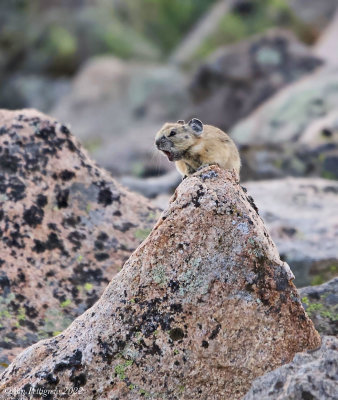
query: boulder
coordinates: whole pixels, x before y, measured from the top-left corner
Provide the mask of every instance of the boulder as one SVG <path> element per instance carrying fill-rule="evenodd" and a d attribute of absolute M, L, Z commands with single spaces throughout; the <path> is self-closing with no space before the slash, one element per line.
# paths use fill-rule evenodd
<path fill-rule="evenodd" d="M 336 213 L 338 206 L 338 183 L 319 178 L 286 178 L 280 179 L 245 183 L 248 193 L 254 198 L 261 215 L 267 225 L 269 232 L 277 246 L 282 259 L 289 263 L 296 278 L 295 282 L 298 287 L 322 283 L 338 275 L 338 262 L 337 245 L 338 237 Z"/>
<path fill-rule="evenodd" d="M 164 169 L 170 169 L 169 164 L 165 158 L 160 156 L 154 145 L 154 137 L 160 126 L 167 120 L 177 120 L 187 102 L 186 84 L 184 75 L 174 66 L 151 65 L 122 61 L 113 57 L 106 56 L 93 59 L 86 64 L 74 79 L 70 94 L 61 99 L 51 113 L 55 117 L 70 124 L 73 130 L 94 158 L 102 165 L 117 175 L 123 174 L 146 175 L 149 170 L 154 174 Z"/>
<path fill-rule="evenodd" d="M 187 111 L 185 117 L 197 116 L 203 121 L 227 130 L 280 89 L 303 76 L 312 72 L 322 64 L 321 59 L 313 55 L 310 49 L 300 42 L 290 32 L 279 30 L 274 30 L 217 50 L 204 64 L 198 68 L 190 84 L 190 91 L 194 103 Z"/>
<path fill-rule="evenodd" d="M 172 193 L 178 185 L 182 180 L 182 176 L 178 172 L 176 169 L 163 175 L 158 177 L 140 178 L 129 176 L 122 177 L 120 180 L 121 183 L 129 189 L 136 192 L 140 193 L 149 198 L 154 198 L 161 194 L 165 194 Z M 166 207 L 167 203 L 166 204 L 162 209 Z"/>
<path fill-rule="evenodd" d="M 330 115 L 334 112 L 337 117 L 338 104 L 338 68 L 325 67 L 298 82 L 292 84 L 282 90 L 246 118 L 233 127 L 231 134 L 234 140 L 239 144 L 244 165 L 241 176 L 245 179 L 261 179 L 288 175 L 303 176 L 322 176 L 327 178 L 338 179 L 338 148 L 337 119 Z M 311 125 L 316 125 L 314 134 Z M 318 130 L 318 123 L 323 128 Z M 309 136 L 308 129 L 312 132 Z"/>
<path fill-rule="evenodd" d="M 262 376 L 255 380 L 250 390 L 242 400 L 305 400 L 303 399 L 333 400 L 337 398 L 338 360 L 338 339 L 331 336 L 323 336 L 321 347 L 315 351 L 296 354 L 292 362 Z"/>
<path fill-rule="evenodd" d="M 57 102 L 69 92 L 70 88 L 70 79 L 65 77 L 53 78 L 41 75 L 25 74 L 14 74 L 4 79 L 0 89 L 0 108 L 16 109 L 26 107 L 39 109 L 44 112 L 48 112 Z"/>
<path fill-rule="evenodd" d="M 334 17 L 328 27 L 327 27 L 319 38 L 314 47 L 314 53 L 319 57 L 323 59 L 327 62 L 331 64 L 338 65 L 338 55 L 336 49 L 337 49 L 336 42 L 338 35 L 338 8 Z"/>
<path fill-rule="evenodd" d="M 93 305 L 111 279 L 119 270 L 122 264 L 148 233 L 156 218 L 156 211 L 144 197 L 129 192 L 113 180 L 108 173 L 96 166 L 67 128 L 49 117 L 34 110 L 9 111 L 1 110 L 0 115 L 0 330 L 0 366 L 5 367 L 24 348 L 44 338 L 56 335 L 70 324 L 72 320 Z"/>
<path fill-rule="evenodd" d="M 322 0 L 319 2 L 316 0 L 288 0 L 288 4 L 291 9 L 298 18 L 305 23 L 310 25 L 319 32 L 325 29 L 331 20 L 337 8 L 337 4 L 336 0 Z"/>
<path fill-rule="evenodd" d="M 303 306 L 314 324 L 316 328 L 321 335 L 331 335 L 338 336 L 338 277 L 321 285 L 306 287 L 299 289 L 299 292 Z"/>
<path fill-rule="evenodd" d="M 134 399 L 144 397 L 182 399 L 240 399 L 247 391 L 255 378 L 291 360 L 296 352 L 317 348 L 320 343 L 320 338 L 302 307 L 297 291 L 292 282 L 293 276 L 287 264 L 280 260 L 277 250 L 256 210 L 252 199 L 248 198 L 231 172 L 208 166 L 184 180 L 177 189 L 169 205 L 146 240 L 138 248 L 111 282 L 98 302 L 73 322 L 71 326 L 58 336 L 38 343 L 22 352 L 0 377 L 0 396 L 16 400 L 15 393 L 57 390 L 66 393 L 63 398 L 70 398 L 73 386 L 86 399 Z"/>

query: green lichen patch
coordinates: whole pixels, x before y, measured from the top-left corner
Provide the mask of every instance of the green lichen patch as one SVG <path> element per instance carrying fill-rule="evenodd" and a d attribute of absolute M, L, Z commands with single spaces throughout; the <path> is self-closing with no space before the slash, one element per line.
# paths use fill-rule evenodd
<path fill-rule="evenodd" d="M 69 306 L 71 304 L 71 300 L 69 299 L 68 299 L 64 300 L 64 301 L 60 303 L 60 306 L 63 308 Z"/>
<path fill-rule="evenodd" d="M 115 377 L 116 375 L 119 379 L 124 380 L 126 377 L 126 369 L 132 365 L 133 364 L 133 360 L 125 360 L 124 362 L 115 366 L 114 369 Z"/>
<path fill-rule="evenodd" d="M 159 265 L 152 269 L 152 277 L 154 281 L 158 284 L 163 287 L 166 286 L 169 280 L 169 278 L 166 274 L 166 270 L 165 266 L 161 265 Z"/>

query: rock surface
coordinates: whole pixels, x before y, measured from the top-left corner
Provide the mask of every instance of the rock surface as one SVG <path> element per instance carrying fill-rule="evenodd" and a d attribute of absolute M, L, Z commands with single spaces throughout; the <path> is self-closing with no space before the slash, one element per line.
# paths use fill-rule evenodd
<path fill-rule="evenodd" d="M 295 282 L 298 287 L 322 283 L 338 275 L 338 255 L 337 251 L 338 233 L 338 222 L 336 216 L 336 210 L 338 210 L 338 182 L 317 178 L 285 178 L 283 179 L 244 183 L 249 195 L 253 197 L 261 215 L 266 224 L 270 234 L 276 244 L 281 256 L 291 267 L 296 278 Z"/>
<path fill-rule="evenodd" d="M 311 400 L 333 400 L 337 399 L 338 385 L 338 339 L 331 336 L 323 336 L 321 348 L 313 352 L 305 352 L 297 354 L 292 362 L 277 369 L 255 380 L 250 390 L 242 400 Z"/>
<path fill-rule="evenodd" d="M 187 111 L 186 120 L 191 116 L 197 116 L 204 122 L 217 126 L 226 131 L 242 118 L 246 116 L 261 103 L 270 97 L 281 88 L 307 74 L 313 71 L 322 64 L 321 60 L 312 54 L 309 49 L 288 32 L 279 30 L 274 30 L 266 33 L 218 50 L 211 57 L 208 62 L 199 67 L 190 85 L 191 94 L 195 104 Z"/>
<path fill-rule="evenodd" d="M 338 336 L 338 277 L 321 285 L 307 287 L 299 289 L 299 293 L 304 307 L 319 333 L 323 335 L 333 335 Z"/>
<path fill-rule="evenodd" d="M 105 287 L 131 253 L 147 235 L 156 218 L 155 211 L 143 197 L 130 193 L 118 184 L 104 171 L 91 161 L 67 128 L 49 117 L 34 110 L 22 110 L 14 112 L 1 110 L 0 115 L 0 334 L 0 366 L 5 367 L 24 348 L 41 339 L 55 335 L 66 328 L 74 318 L 81 314 L 99 298 Z"/>
<path fill-rule="evenodd" d="M 106 56 L 93 59 L 84 66 L 74 79 L 73 86 L 69 95 L 60 100 L 59 104 L 50 113 L 61 120 L 71 124 L 73 131 L 86 147 L 91 155 L 102 165 L 116 174 L 144 174 L 144 170 L 169 169 L 169 164 L 165 158 L 160 156 L 154 146 L 154 136 L 163 123 L 168 120 L 177 120 L 188 100 L 185 77 L 176 67 L 172 66 L 151 65 L 121 61 L 113 57 Z"/>
<path fill-rule="evenodd" d="M 287 264 L 281 261 L 277 251 L 255 209 L 252 199 L 248 198 L 231 173 L 209 166 L 183 181 L 176 191 L 169 206 L 148 237 L 129 259 L 121 270 L 113 279 L 98 302 L 72 323 L 70 327 L 58 336 L 41 342 L 25 350 L 0 377 L 0 392 L 3 399 L 16 399 L 9 390 L 36 391 L 40 389 L 61 390 L 77 386 L 84 399 L 133 399 L 145 397 L 179 399 L 239 399 L 247 392 L 253 379 L 274 368 L 291 360 L 296 352 L 318 347 L 321 339 L 305 313 L 292 280 L 293 276 Z"/>
<path fill-rule="evenodd" d="M 336 0 L 322 0 L 319 2 L 316 0 L 288 0 L 289 5 L 297 17 L 301 19 L 304 22 L 310 24 L 319 31 L 324 29 L 328 24 L 331 20 L 334 13 L 337 8 L 337 4 Z"/>
<path fill-rule="evenodd" d="M 338 26 L 338 8 L 333 19 L 329 25 L 324 31 L 317 42 L 314 47 L 314 53 L 319 57 L 333 65 L 338 65 L 338 55 L 336 50 L 337 48 Z"/>
<path fill-rule="evenodd" d="M 321 68 L 319 71 L 285 88 L 234 127 L 231 132 L 233 139 L 240 145 L 243 163 L 242 178 L 258 179 L 294 175 L 298 176 L 311 175 L 322 176 L 326 178 L 338 179 L 338 133 L 331 134 L 319 129 L 309 140 L 303 140 L 312 124 L 327 117 L 338 109 L 338 68 Z"/>

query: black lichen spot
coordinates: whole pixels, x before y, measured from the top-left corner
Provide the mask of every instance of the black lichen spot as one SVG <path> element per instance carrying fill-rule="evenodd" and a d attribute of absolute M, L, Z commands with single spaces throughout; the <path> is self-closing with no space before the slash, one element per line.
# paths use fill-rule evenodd
<path fill-rule="evenodd" d="M 69 189 L 65 189 L 63 190 L 59 190 L 57 194 L 56 195 L 56 199 L 58 208 L 67 208 L 68 206 Z"/>
<path fill-rule="evenodd" d="M 276 285 L 276 289 L 279 291 L 285 291 L 289 286 L 289 282 L 288 278 L 287 273 L 283 267 L 279 267 L 274 270 L 274 277 Z"/>
<path fill-rule="evenodd" d="M 283 388 L 284 385 L 282 381 L 279 380 L 275 383 L 274 388 L 274 389 L 279 391 L 282 387 Z"/>
<path fill-rule="evenodd" d="M 183 311 L 182 305 L 179 303 L 174 303 L 176 304 L 171 304 L 170 306 L 170 310 L 176 313 L 179 313 Z"/>
<path fill-rule="evenodd" d="M 49 373 L 45 378 L 46 382 L 50 385 L 56 385 L 59 383 L 59 379 L 56 375 L 55 377 L 52 373 Z"/>
<path fill-rule="evenodd" d="M 8 277 L 4 271 L 0 271 L 0 287 L 2 290 L 1 296 L 6 297 L 10 292 L 10 282 L 8 278 Z"/>
<path fill-rule="evenodd" d="M 68 181 L 72 179 L 75 175 L 75 173 L 71 171 L 67 170 L 62 170 L 60 174 L 60 178 L 64 181 Z"/>
<path fill-rule="evenodd" d="M 74 215 L 74 214 L 67 218 L 65 218 L 63 219 L 62 224 L 65 228 L 65 226 L 70 226 L 74 227 L 81 222 L 81 220 L 80 216 Z"/>
<path fill-rule="evenodd" d="M 67 140 L 67 145 L 68 149 L 72 152 L 75 152 L 76 151 L 76 147 L 72 141 L 68 139 Z"/>
<path fill-rule="evenodd" d="M 70 134 L 70 131 L 69 130 L 65 125 L 61 125 L 60 130 L 60 131 L 66 135 L 67 136 L 71 135 Z"/>
<path fill-rule="evenodd" d="M 154 355 L 156 354 L 161 356 L 162 354 L 162 352 L 160 348 L 156 343 L 157 342 L 153 342 L 152 346 L 147 347 L 145 351 L 144 350 L 144 355 L 149 355 L 147 354 Z"/>
<path fill-rule="evenodd" d="M 37 207 L 33 205 L 28 209 L 24 211 L 23 216 L 25 223 L 34 228 L 38 225 L 41 224 L 44 216 L 44 211 L 40 208 Z"/>
<path fill-rule="evenodd" d="M 82 239 L 83 241 L 86 237 L 84 234 L 77 231 L 72 231 L 68 236 L 69 241 L 75 245 L 74 249 L 72 250 L 76 251 L 80 249 L 82 245 Z"/>
<path fill-rule="evenodd" d="M 202 185 L 200 185 L 196 195 L 192 197 L 192 202 L 196 208 L 200 207 L 200 199 L 205 193 Z"/>
<path fill-rule="evenodd" d="M 1 175 L 0 180 L 0 192 L 5 193 L 6 193 L 9 199 L 14 201 L 18 201 L 22 199 L 26 196 L 25 193 L 25 189 L 26 189 L 25 185 L 19 178 L 15 176 L 11 176 L 8 181 L 8 183 L 5 183 L 4 179 Z"/>
<path fill-rule="evenodd" d="M 317 396 L 314 396 L 311 392 L 303 390 L 301 394 L 301 399 L 304 400 L 316 400 L 317 398 Z"/>
<path fill-rule="evenodd" d="M 204 348 L 208 348 L 209 347 L 209 343 L 207 341 L 203 340 L 201 346 Z"/>
<path fill-rule="evenodd" d="M 36 130 L 35 135 L 45 141 L 55 138 L 56 135 L 54 126 L 52 124 L 51 126 L 45 127 L 41 129 Z"/>
<path fill-rule="evenodd" d="M 30 306 L 29 306 L 26 304 L 24 304 L 25 311 L 26 315 L 30 318 L 36 318 L 38 316 L 38 312 L 34 307 Z"/>
<path fill-rule="evenodd" d="M 184 333 L 182 329 L 180 328 L 174 328 L 170 330 L 169 334 L 170 338 L 174 341 L 180 340 L 184 338 Z"/>
<path fill-rule="evenodd" d="M 221 326 L 219 323 L 212 332 L 209 337 L 210 340 L 212 340 L 216 338 L 220 330 Z"/>
<path fill-rule="evenodd" d="M 124 222 L 120 225 L 114 224 L 114 228 L 124 233 L 130 229 L 130 228 L 138 226 L 130 222 Z"/>
<path fill-rule="evenodd" d="M 96 284 L 100 284 L 102 282 L 108 283 L 108 279 L 104 277 L 103 276 L 102 270 L 99 268 L 94 269 L 88 268 L 89 267 L 82 263 L 78 265 L 72 270 L 74 271 L 73 275 L 69 278 L 69 281 L 74 285 L 82 285 L 88 282 L 92 282 Z"/>
<path fill-rule="evenodd" d="M 82 373 L 76 376 L 72 376 L 70 379 L 71 382 L 73 382 L 75 388 L 80 388 L 78 387 L 83 386 L 85 385 L 87 381 L 86 376 L 84 373 Z"/>
<path fill-rule="evenodd" d="M 41 253 L 47 250 L 50 250 L 59 249 L 64 252 L 64 248 L 63 243 L 54 232 L 51 232 L 48 236 L 47 242 L 43 242 L 39 240 L 35 239 L 34 240 L 35 245 L 32 249 L 32 251 L 39 253 Z"/>
<path fill-rule="evenodd" d="M 174 293 L 178 291 L 180 286 L 178 281 L 170 280 L 168 286 L 170 288 L 172 293 Z"/>
<path fill-rule="evenodd" d="M 97 237 L 97 239 L 101 241 L 105 241 L 109 238 L 107 234 L 108 233 L 102 232 L 100 232 Z"/>
<path fill-rule="evenodd" d="M 2 170 L 4 172 L 12 173 L 16 173 L 18 169 L 20 160 L 18 157 L 8 154 L 4 154 L 0 156 L 0 170 Z"/>
<path fill-rule="evenodd" d="M 36 201 L 37 205 L 41 208 L 45 206 L 46 204 L 47 206 L 48 201 L 47 197 L 45 195 L 41 194 L 39 194 Z"/>
<path fill-rule="evenodd" d="M 252 197 L 253 196 L 247 196 L 247 199 L 250 204 L 259 216 L 259 211 Z"/>
<path fill-rule="evenodd" d="M 101 262 L 109 258 L 109 254 L 107 253 L 96 253 L 95 256 L 96 260 L 100 262 Z"/>
<path fill-rule="evenodd" d="M 98 203 L 100 203 L 104 205 L 105 206 L 111 205 L 113 201 L 113 196 L 111 190 L 108 188 L 104 189 L 101 189 L 98 196 Z"/>
<path fill-rule="evenodd" d="M 218 175 L 214 170 L 210 170 L 210 171 L 201 174 L 201 177 L 203 180 L 204 181 L 208 179 L 212 179 L 218 177 Z"/>
<path fill-rule="evenodd" d="M 54 372 L 59 372 L 64 370 L 67 369 L 79 367 L 81 365 L 82 357 L 82 353 L 80 350 L 76 350 L 72 356 L 68 356 L 63 360 L 59 363 L 56 364 L 54 368 Z"/>
<path fill-rule="evenodd" d="M 99 336 L 98 339 L 98 343 L 102 351 L 99 352 L 99 354 L 102 358 L 102 360 L 106 363 L 111 364 L 111 363 L 116 352 L 112 350 L 110 344 L 102 340 L 101 336 Z M 125 344 L 126 343 L 117 343 L 117 345 L 118 349 L 122 350 L 124 348 Z"/>
<path fill-rule="evenodd" d="M 20 268 L 19 271 L 17 275 L 19 282 L 25 282 L 26 280 L 25 275 Z"/>
<path fill-rule="evenodd" d="M 28 383 L 26 384 L 22 387 L 22 389 L 23 393 L 28 396 L 29 396 L 30 391 L 31 393 L 32 385 Z"/>

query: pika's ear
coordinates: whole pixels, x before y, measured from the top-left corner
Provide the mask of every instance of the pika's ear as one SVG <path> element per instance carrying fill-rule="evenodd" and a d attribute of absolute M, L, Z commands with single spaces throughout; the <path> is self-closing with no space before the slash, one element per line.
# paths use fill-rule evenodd
<path fill-rule="evenodd" d="M 188 124 L 192 129 L 196 135 L 198 135 L 202 134 L 203 130 L 203 124 L 199 119 L 195 118 L 194 118 L 190 120 Z"/>
<path fill-rule="evenodd" d="M 178 120 L 177 123 L 183 125 L 185 124 L 185 121 L 183 120 Z"/>

